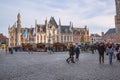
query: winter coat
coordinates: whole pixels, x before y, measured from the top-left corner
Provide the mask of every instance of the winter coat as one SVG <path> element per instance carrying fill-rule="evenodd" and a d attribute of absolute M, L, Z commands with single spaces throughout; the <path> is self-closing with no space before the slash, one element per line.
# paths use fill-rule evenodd
<path fill-rule="evenodd" d="M 99 54 L 103 55 L 105 50 L 105 49 L 104 45 L 100 45 L 99 44 L 98 49 Z"/>
<path fill-rule="evenodd" d="M 74 55 L 74 47 L 72 45 L 69 50 L 70 55 Z"/>

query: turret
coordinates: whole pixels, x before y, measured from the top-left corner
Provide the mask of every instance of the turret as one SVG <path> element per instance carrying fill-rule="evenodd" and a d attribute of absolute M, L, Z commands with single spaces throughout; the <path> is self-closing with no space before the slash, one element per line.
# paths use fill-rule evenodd
<path fill-rule="evenodd" d="M 61 26 L 61 21 L 59 17 L 59 26 Z"/>
<path fill-rule="evenodd" d="M 48 23 L 48 21 L 46 17 L 45 24 L 46 26 Z"/>
<path fill-rule="evenodd" d="M 17 34 L 16 41 L 16 46 L 22 45 L 21 44 L 21 33 L 22 35 L 21 30 L 21 20 L 20 13 L 18 13 L 17 18 L 17 29 L 16 36 Z"/>
<path fill-rule="evenodd" d="M 35 20 L 35 28 L 37 25 L 37 20 Z"/>
<path fill-rule="evenodd" d="M 20 20 L 21 16 L 20 18 L 20 13 L 18 13 L 17 18 L 17 27 L 20 28 L 21 28 L 21 18 Z"/>

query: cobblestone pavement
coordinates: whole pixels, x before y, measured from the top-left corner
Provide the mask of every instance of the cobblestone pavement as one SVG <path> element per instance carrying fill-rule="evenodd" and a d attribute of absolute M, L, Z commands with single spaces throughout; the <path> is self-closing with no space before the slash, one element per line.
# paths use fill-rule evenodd
<path fill-rule="evenodd" d="M 26 52 L 19 52 L 12 54 L 7 54 L 3 51 L 0 51 L 0 80 L 120 80 L 120 62 L 119 62 L 114 59 L 113 64 L 114 65 L 109 65 L 108 60 L 108 56 L 105 56 L 105 63 L 103 64 L 99 64 L 98 61 L 98 53 L 94 54 L 88 53 L 84 53 L 80 54 L 80 59 L 78 62 L 74 63 L 69 63 L 71 64 L 66 63 L 65 59 L 68 57 L 68 52 L 56 52 L 53 54 L 49 54 L 45 52 L 34 52 L 33 54 L 29 54 Z"/>

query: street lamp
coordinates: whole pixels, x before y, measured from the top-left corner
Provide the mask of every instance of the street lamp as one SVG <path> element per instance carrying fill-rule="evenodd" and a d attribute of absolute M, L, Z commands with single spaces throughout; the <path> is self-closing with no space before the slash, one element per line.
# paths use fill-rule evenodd
<path fill-rule="evenodd" d="M 92 46 L 93 44 L 93 36 L 92 38 Z"/>
<path fill-rule="evenodd" d="M 50 51 L 50 41 L 51 43 L 50 36 L 51 36 L 50 31 L 50 25 L 48 23 L 48 46 L 47 50 Z"/>

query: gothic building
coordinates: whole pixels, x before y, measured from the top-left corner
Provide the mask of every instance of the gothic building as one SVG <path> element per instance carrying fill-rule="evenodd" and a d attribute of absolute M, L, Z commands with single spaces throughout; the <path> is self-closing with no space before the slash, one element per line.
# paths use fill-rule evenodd
<path fill-rule="evenodd" d="M 59 18 L 59 22 L 57 25 L 57 23 L 54 18 L 55 17 L 51 17 L 49 21 L 46 18 L 45 23 L 46 24 L 38 24 L 36 19 L 35 21 L 35 27 L 33 28 L 34 27 L 29 28 L 23 27 L 21 24 L 21 18 L 20 13 L 18 13 L 17 18 L 17 23 L 11 26 L 10 25 L 8 29 L 9 41 L 9 46 L 12 47 L 17 46 L 21 46 L 22 43 L 43 43 L 47 44 L 48 43 L 52 44 L 57 42 L 61 43 L 76 42 L 80 42 L 80 40 L 79 40 L 81 37 L 83 34 L 85 37 L 85 42 L 86 41 L 88 41 L 88 38 L 86 38 L 87 37 L 89 36 L 89 29 L 88 31 L 87 27 L 83 28 L 74 28 L 72 22 L 71 24 L 71 21 L 69 25 L 61 25 L 61 22 Z M 76 37 L 80 37 L 79 39 L 76 39 Z M 77 34 L 76 32 L 77 29 Z M 78 34 L 79 33 L 81 34 Z"/>
<path fill-rule="evenodd" d="M 84 28 L 76 28 L 78 27 L 74 28 L 73 29 L 73 39 L 74 43 L 85 42 L 89 42 L 89 30 L 86 25 Z"/>
<path fill-rule="evenodd" d="M 112 42 L 116 43 L 120 42 L 120 0 L 115 0 L 116 9 L 115 22 L 115 28 L 112 28 L 107 31 L 103 36 L 103 41 L 108 42 Z"/>

